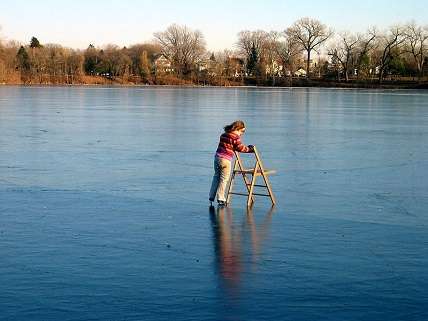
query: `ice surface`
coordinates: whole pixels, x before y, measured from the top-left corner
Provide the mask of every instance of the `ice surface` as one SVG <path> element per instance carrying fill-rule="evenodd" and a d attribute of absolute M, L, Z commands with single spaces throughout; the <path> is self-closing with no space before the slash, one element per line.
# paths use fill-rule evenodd
<path fill-rule="evenodd" d="M 428 91 L 387 91 L 293 88 L 289 89 L 132 87 L 0 87 L 0 320 L 410 320 L 427 320 L 428 280 L 426 273 L 428 260 Z M 209 211 L 207 198 L 213 172 L 212 159 L 222 127 L 236 119 L 242 119 L 248 124 L 244 142 L 258 147 L 266 167 L 278 170 L 270 179 L 279 204 L 271 212 L 269 200 L 258 197 L 252 211 L 247 212 L 244 198 L 235 195 L 230 208 Z"/>

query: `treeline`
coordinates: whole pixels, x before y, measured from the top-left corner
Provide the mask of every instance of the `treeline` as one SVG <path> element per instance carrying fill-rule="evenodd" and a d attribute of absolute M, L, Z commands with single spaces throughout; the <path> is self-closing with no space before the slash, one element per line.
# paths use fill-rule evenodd
<path fill-rule="evenodd" d="M 153 41 L 121 48 L 115 45 L 98 48 L 91 44 L 84 50 L 66 48 L 56 44 L 42 44 L 34 36 L 26 46 L 16 42 L 0 43 L 0 83 L 49 84 L 77 84 L 110 83 L 137 84 L 167 84 L 232 85 L 248 84 L 267 85 L 291 85 L 297 80 L 334 80 L 338 82 L 381 82 L 393 79 L 427 81 L 424 77 L 428 61 L 428 27 L 422 27 L 413 22 L 405 25 L 394 25 L 385 30 L 370 28 L 365 33 L 335 32 L 316 19 L 302 18 L 284 30 L 268 32 L 262 30 L 238 32 L 235 48 L 217 52 L 207 52 L 204 36 L 200 31 L 173 24 L 163 31 L 155 33 Z"/>

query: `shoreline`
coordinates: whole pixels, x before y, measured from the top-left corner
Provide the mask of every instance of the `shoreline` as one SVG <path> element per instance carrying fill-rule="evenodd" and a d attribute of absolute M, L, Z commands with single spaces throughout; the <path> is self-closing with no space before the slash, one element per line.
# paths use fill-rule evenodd
<path fill-rule="evenodd" d="M 176 85 L 172 84 L 168 85 L 146 84 L 131 84 L 111 83 L 97 84 L 77 83 L 69 84 L 65 83 L 47 84 L 28 84 L 4 83 L 0 83 L 0 86 L 11 87 L 114 87 L 121 88 L 119 87 L 152 88 L 222 88 L 226 89 L 229 88 L 233 89 L 240 88 L 276 89 L 299 88 L 315 88 L 338 89 L 364 89 L 383 90 L 387 89 L 392 90 L 406 90 L 410 89 L 417 90 L 428 90 L 428 83 L 412 84 L 378 84 L 370 83 L 362 85 L 351 83 L 335 83 L 325 82 L 327 83 L 305 84 L 294 84 L 290 86 L 248 85 L 232 85 L 228 86 L 208 85 L 184 84 Z"/>

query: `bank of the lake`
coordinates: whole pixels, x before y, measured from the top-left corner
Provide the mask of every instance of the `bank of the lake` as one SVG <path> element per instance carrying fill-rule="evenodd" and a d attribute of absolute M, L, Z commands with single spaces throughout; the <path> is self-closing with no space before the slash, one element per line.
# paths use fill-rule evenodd
<path fill-rule="evenodd" d="M 78 86 L 82 85 L 117 86 L 177 86 L 200 87 L 244 87 L 248 86 L 263 87 L 276 87 L 280 88 L 299 87 L 343 88 L 389 89 L 428 89 L 428 82 L 425 78 L 419 80 L 416 78 L 398 79 L 385 79 L 381 83 L 376 79 L 364 80 L 352 79 L 348 81 L 343 80 L 339 81 L 332 79 L 322 79 L 318 78 L 308 79 L 301 77 L 269 79 L 262 80 L 253 78 L 237 79 L 226 79 L 219 82 L 206 82 L 202 81 L 181 79 L 176 77 L 160 77 L 155 81 L 146 82 L 142 81 L 140 77 L 130 77 L 126 79 L 118 77 L 112 78 L 97 76 L 89 76 L 85 75 L 72 79 L 64 78 L 66 79 L 52 81 L 47 78 L 41 82 L 33 81 L 25 81 L 18 77 L 0 83 L 0 85 L 21 85 L 32 86 L 47 85 L 74 85 Z"/>

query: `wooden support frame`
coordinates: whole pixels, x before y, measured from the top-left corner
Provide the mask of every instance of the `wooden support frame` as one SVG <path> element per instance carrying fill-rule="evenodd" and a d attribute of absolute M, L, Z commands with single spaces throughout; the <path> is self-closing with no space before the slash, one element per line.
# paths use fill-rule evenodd
<path fill-rule="evenodd" d="M 231 201 L 232 195 L 238 195 L 247 196 L 247 208 L 251 207 L 254 203 L 255 199 L 255 195 L 259 196 L 263 196 L 270 197 L 273 207 L 276 203 L 276 202 L 268 177 L 267 176 L 276 172 L 273 170 L 265 170 L 259 154 L 256 147 L 254 147 L 255 163 L 253 168 L 248 169 L 244 168 L 243 163 L 238 152 L 235 151 L 235 159 L 231 179 L 228 188 L 226 201 L 228 205 Z M 241 174 L 245 185 L 248 193 L 243 193 L 233 192 L 234 182 L 237 174 Z M 254 191 L 254 187 L 263 187 L 267 189 L 267 194 L 255 193 Z M 262 176 L 265 185 L 256 184 L 257 176 Z"/>

